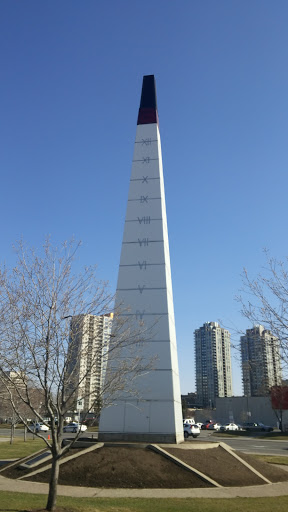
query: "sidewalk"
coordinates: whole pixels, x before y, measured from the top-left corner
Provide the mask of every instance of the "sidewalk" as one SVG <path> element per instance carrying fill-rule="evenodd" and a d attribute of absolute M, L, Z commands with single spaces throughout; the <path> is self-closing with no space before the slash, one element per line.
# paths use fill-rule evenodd
<path fill-rule="evenodd" d="M 288 495 L 288 488 L 287 481 L 283 483 L 267 484 L 259 486 L 243 487 L 232 487 L 196 489 L 109 489 L 85 487 L 66 486 L 58 485 L 58 495 L 76 497 L 87 497 L 116 498 L 228 498 L 245 497 L 249 498 L 260 497 L 274 497 Z M 19 480 L 12 480 L 0 476 L 0 491 L 20 492 L 38 494 L 48 494 L 48 484 Z"/>

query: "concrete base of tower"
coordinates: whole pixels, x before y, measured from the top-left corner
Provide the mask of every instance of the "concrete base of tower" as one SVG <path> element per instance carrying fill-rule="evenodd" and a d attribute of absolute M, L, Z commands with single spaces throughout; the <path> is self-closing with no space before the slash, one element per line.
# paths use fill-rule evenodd
<path fill-rule="evenodd" d="M 183 433 L 151 433 L 143 432 L 145 433 L 135 432 L 124 433 L 110 432 L 99 432 L 98 437 L 98 442 L 125 442 L 152 443 L 158 443 L 179 444 L 184 442 L 184 437 Z"/>

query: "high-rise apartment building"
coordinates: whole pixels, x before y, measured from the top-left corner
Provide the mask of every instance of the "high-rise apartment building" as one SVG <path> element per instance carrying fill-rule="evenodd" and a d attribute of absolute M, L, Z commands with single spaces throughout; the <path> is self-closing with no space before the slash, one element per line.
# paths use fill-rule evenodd
<path fill-rule="evenodd" d="M 205 407 L 215 407 L 215 397 L 228 397 L 232 396 L 232 375 L 231 364 L 230 341 L 230 334 L 228 330 L 224 329 L 216 322 L 206 322 L 203 326 L 195 330 L 194 334 L 195 338 L 196 377 L 197 400 L 199 405 Z"/>
<path fill-rule="evenodd" d="M 69 364 L 68 372 L 73 375 L 71 383 L 74 388 L 79 385 L 74 397 L 75 402 L 81 402 L 81 407 L 85 412 L 94 410 L 93 405 L 101 395 L 101 393 L 104 383 L 105 374 L 107 363 L 107 354 L 109 347 L 112 325 L 113 313 L 110 314 L 97 316 L 93 315 L 80 315 L 72 317 L 70 328 L 70 344 L 71 350 L 68 356 Z"/>
<path fill-rule="evenodd" d="M 281 385 L 282 381 L 282 377 L 280 355 L 280 344 L 278 338 L 273 335 L 270 331 L 265 329 L 262 325 L 256 325 L 252 328 L 246 330 L 246 335 L 241 337 L 242 374 L 244 392 L 244 396 L 267 396 L 271 387 L 275 385 Z"/>

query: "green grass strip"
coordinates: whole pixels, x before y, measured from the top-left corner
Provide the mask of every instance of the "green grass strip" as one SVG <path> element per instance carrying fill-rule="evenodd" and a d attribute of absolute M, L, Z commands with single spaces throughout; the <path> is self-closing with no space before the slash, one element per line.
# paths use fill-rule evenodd
<path fill-rule="evenodd" d="M 266 455 L 261 455 L 253 454 L 253 457 L 261 460 L 265 462 L 273 464 L 288 465 L 288 456 Z"/>
<path fill-rule="evenodd" d="M 36 437 L 33 439 L 29 439 L 25 442 L 21 439 L 14 438 L 13 443 L 7 442 L 0 442 L 0 459 L 4 460 L 7 459 L 14 459 L 25 457 L 38 451 L 45 448 L 46 446 L 45 442 L 41 439 Z"/>
<path fill-rule="evenodd" d="M 288 505 L 288 496 L 277 497 L 277 503 L 274 498 L 244 498 L 222 499 L 192 498 L 174 499 L 169 498 L 151 499 L 129 498 L 114 499 L 106 498 L 74 498 L 59 496 L 56 504 L 64 510 L 79 512 L 185 512 L 244 512 L 271 512 L 271 510 L 277 510 L 277 512 L 286 512 Z M 5 492 L 0 492 L 0 508 L 1 512 L 22 512 L 26 510 L 44 508 L 46 504 L 47 497 L 45 495 Z"/>

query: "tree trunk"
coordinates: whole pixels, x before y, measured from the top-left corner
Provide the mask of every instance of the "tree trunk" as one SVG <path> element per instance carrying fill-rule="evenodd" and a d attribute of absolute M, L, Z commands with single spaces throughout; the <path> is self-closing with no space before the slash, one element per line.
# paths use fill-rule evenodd
<path fill-rule="evenodd" d="M 55 457 L 52 460 L 51 475 L 49 485 L 49 492 L 46 506 L 46 510 L 52 512 L 55 510 L 56 506 L 57 495 L 57 491 L 59 472 L 59 459 Z"/>
<path fill-rule="evenodd" d="M 14 434 L 14 425 L 15 424 L 11 423 L 10 436 L 10 444 L 14 443 L 13 442 Z"/>
<path fill-rule="evenodd" d="M 279 426 L 280 431 L 283 432 L 283 412 L 281 409 L 280 413 Z"/>

